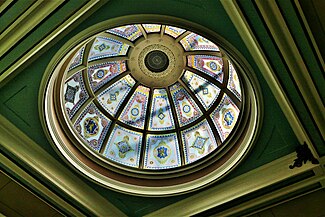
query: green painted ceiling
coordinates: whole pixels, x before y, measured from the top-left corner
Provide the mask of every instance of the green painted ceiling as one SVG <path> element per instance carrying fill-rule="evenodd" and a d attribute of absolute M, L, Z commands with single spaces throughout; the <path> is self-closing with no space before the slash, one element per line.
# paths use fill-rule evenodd
<path fill-rule="evenodd" d="M 260 83 L 263 97 L 264 107 L 263 125 L 257 142 L 248 156 L 237 168 L 224 179 L 220 181 L 228 180 L 273 160 L 293 152 L 298 144 L 298 141 L 271 91 L 232 23 L 218 0 L 120 0 L 102 1 L 102 6 L 78 25 L 66 31 L 48 45 L 37 55 L 15 72 L 16 76 L 0 89 L 0 113 L 8 119 L 37 143 L 45 150 L 67 167 L 50 145 L 42 129 L 38 109 L 38 98 L 40 82 L 47 66 L 55 54 L 68 40 L 81 31 L 99 22 L 116 17 L 135 14 L 154 14 L 167 15 L 185 19 L 209 28 L 228 40 L 247 60 L 253 69 Z M 325 146 L 320 133 L 305 103 L 294 82 L 282 57 L 253 1 L 241 0 L 238 3 L 250 25 L 276 73 L 288 97 L 321 156 L 325 154 Z M 82 0 L 71 0 L 63 3 L 44 20 L 20 40 L 10 50 L 0 57 L 0 73 L 4 73 L 7 69 L 45 37 L 78 9 L 87 2 Z M 277 1 L 292 32 L 307 65 L 316 86 L 323 101 L 325 92 L 322 67 L 317 58 L 308 37 L 295 8 L 291 1 Z M 122 194 L 102 187 L 79 175 L 82 179 L 121 210 L 129 216 L 142 216 L 167 205 L 183 199 L 195 193 L 172 197 L 162 198 L 143 198 Z M 19 15 L 35 1 L 14 1 L 11 5 L 0 13 L 0 32 L 4 31 Z"/>

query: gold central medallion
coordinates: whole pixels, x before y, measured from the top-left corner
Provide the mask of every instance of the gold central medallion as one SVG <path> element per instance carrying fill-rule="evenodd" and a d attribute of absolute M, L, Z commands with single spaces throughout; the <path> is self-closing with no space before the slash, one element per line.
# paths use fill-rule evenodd
<path fill-rule="evenodd" d="M 160 34 L 150 34 L 147 38 L 136 43 L 134 48 L 130 52 L 129 67 L 130 65 L 131 74 L 138 80 L 142 83 L 150 87 L 165 87 L 170 85 L 176 82 L 182 74 L 186 62 L 184 56 L 184 52 L 179 43 L 175 42 L 175 39 L 165 35 L 161 36 Z"/>

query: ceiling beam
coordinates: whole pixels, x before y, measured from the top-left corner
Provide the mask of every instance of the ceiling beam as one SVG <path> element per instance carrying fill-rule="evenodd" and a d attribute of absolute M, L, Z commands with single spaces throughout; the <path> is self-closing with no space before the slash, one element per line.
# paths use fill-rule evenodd
<path fill-rule="evenodd" d="M 322 135 L 324 141 L 325 137 L 325 108 L 310 75 L 312 72 L 308 71 L 308 69 L 304 62 L 304 60 L 300 53 L 298 48 L 281 13 L 275 0 L 256 0 L 256 4 L 262 15 L 270 32 L 274 39 L 288 67 L 293 78 L 296 83 L 298 88 L 302 95 L 304 100 Z"/>
<path fill-rule="evenodd" d="M 41 146 L 28 137 L 4 117 L 0 114 L 0 126 L 1 150 L 13 157 L 16 162 L 22 162 L 32 171 L 47 181 L 51 186 L 55 186 L 56 189 L 60 191 L 69 198 L 70 198 L 79 204 L 89 212 L 93 216 L 125 216 L 125 214 L 123 213 L 106 199 L 76 176 L 72 171 L 68 169 L 44 150 L 41 147 Z M 32 186 L 35 182 L 30 182 Z M 23 175 L 21 179 L 26 178 Z M 39 185 L 34 187 L 38 189 Z M 6 165 L 10 165 L 9 161 Z M 51 194 L 47 194 L 47 196 L 51 196 Z"/>
<path fill-rule="evenodd" d="M 276 75 L 266 57 L 256 38 L 237 3 L 236 0 L 221 0 L 221 2 L 245 44 L 255 61 L 261 73 L 265 79 L 277 101 L 288 121 L 298 140 L 302 145 L 305 141 L 315 157 L 320 158 L 308 135 L 296 113 L 280 83 Z"/>

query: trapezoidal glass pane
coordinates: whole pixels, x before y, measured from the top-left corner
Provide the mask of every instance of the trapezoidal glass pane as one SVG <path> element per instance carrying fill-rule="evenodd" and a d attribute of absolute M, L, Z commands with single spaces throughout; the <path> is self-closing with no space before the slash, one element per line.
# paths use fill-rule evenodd
<path fill-rule="evenodd" d="M 91 87 L 94 92 L 97 90 L 109 81 L 118 75 L 126 71 L 126 65 L 125 61 L 115 61 L 113 62 L 107 62 L 99 64 L 98 64 L 88 67 L 88 74 L 89 82 Z"/>
<path fill-rule="evenodd" d="M 121 164 L 133 167 L 139 167 L 140 155 L 141 151 L 142 139 L 142 133 L 134 132 L 136 131 L 129 130 L 118 125 L 116 125 L 111 133 L 105 148 L 103 155 L 107 158 Z"/>
<path fill-rule="evenodd" d="M 204 37 L 194 33 L 190 33 L 190 34 L 183 38 L 180 42 L 182 45 L 185 51 L 208 50 L 211 51 L 220 51 L 217 45 L 216 45 L 212 42 Z"/>
<path fill-rule="evenodd" d="M 187 30 L 176 27 L 171 26 L 167 26 L 165 27 L 165 31 L 164 33 L 169 35 L 173 37 L 174 38 L 176 38 L 186 31 Z"/>
<path fill-rule="evenodd" d="M 106 31 L 109 33 L 111 33 L 127 39 L 131 41 L 133 41 L 142 36 L 142 33 L 138 25 L 125 25 L 127 26 L 123 26 L 108 30 Z"/>
<path fill-rule="evenodd" d="M 220 103 L 214 112 L 211 113 L 210 116 L 212 119 L 219 134 L 220 138 L 222 142 L 227 138 L 234 128 L 235 125 L 238 119 L 238 118 L 240 111 L 233 101 L 232 102 L 231 98 L 224 94 L 222 99 Z"/>
<path fill-rule="evenodd" d="M 230 61 L 228 61 L 229 65 L 229 77 L 227 87 L 231 92 L 235 94 L 237 98 L 241 101 L 241 90 L 239 78 L 237 73 L 234 67 Z"/>
<path fill-rule="evenodd" d="M 203 115 L 201 111 L 195 102 L 192 98 L 187 92 L 180 84 L 181 83 L 177 83 L 170 87 L 170 90 L 177 114 L 177 116 L 180 126 L 184 126 L 196 120 Z"/>
<path fill-rule="evenodd" d="M 207 111 L 216 100 L 217 99 L 220 92 L 220 89 L 209 81 L 203 78 L 198 75 L 187 70 L 184 75 L 183 77 L 183 81 L 187 84 L 188 84 L 190 88 L 199 100 Z"/>
<path fill-rule="evenodd" d="M 83 57 L 85 48 L 85 46 L 84 46 L 80 48 L 74 55 L 69 64 L 69 71 L 74 68 L 76 68 L 76 67 L 81 65 L 83 61 Z"/>
<path fill-rule="evenodd" d="M 84 82 L 83 80 L 82 71 L 79 71 L 66 80 L 65 84 L 64 85 L 64 105 L 70 119 L 71 119 L 84 102 L 89 98 L 89 96 L 85 88 Z"/>
<path fill-rule="evenodd" d="M 152 99 L 152 105 L 150 115 L 149 125 L 148 129 L 151 130 L 170 130 L 175 128 L 174 122 L 174 118 L 172 114 L 170 104 L 166 90 L 167 89 L 154 89 L 154 91 Z"/>
<path fill-rule="evenodd" d="M 100 36 L 95 39 L 91 48 L 89 52 L 88 61 L 90 61 L 107 57 L 112 57 L 117 56 L 126 55 L 127 51 L 128 51 L 129 45 L 125 44 L 120 41 L 110 38 Z"/>
<path fill-rule="evenodd" d="M 145 119 L 150 89 L 143 86 L 138 86 L 137 88 L 128 102 L 126 106 L 122 112 L 120 117 L 119 118 L 120 121 L 134 127 L 142 129 L 144 128 Z"/>
<path fill-rule="evenodd" d="M 215 150 L 218 146 L 217 146 L 215 138 L 211 129 L 211 128 L 206 120 L 205 120 L 192 127 L 181 132 L 183 144 L 184 145 L 185 163 L 188 164 L 198 160 L 202 158 Z"/>
<path fill-rule="evenodd" d="M 172 133 L 170 134 L 155 135 L 151 134 L 147 135 L 146 146 L 146 151 L 144 165 L 144 169 L 154 169 L 158 170 L 171 168 L 181 166 L 181 161 L 178 142 L 176 133 Z"/>
<path fill-rule="evenodd" d="M 189 67 L 196 69 L 214 78 L 220 82 L 221 84 L 223 81 L 224 74 L 223 71 L 223 62 L 222 58 L 216 56 L 200 55 L 188 55 L 187 58 L 187 63 Z"/>
<path fill-rule="evenodd" d="M 74 127 L 78 133 L 91 148 L 96 151 L 99 152 L 100 148 L 102 147 L 103 141 L 107 133 L 109 127 L 111 123 L 111 121 L 102 114 L 93 102 L 90 105 L 86 107 L 76 121 L 74 125 Z"/>
<path fill-rule="evenodd" d="M 115 115 L 118 110 L 135 83 L 135 81 L 130 75 L 126 75 L 126 76 L 122 78 L 118 81 L 113 84 L 103 91 L 97 98 L 100 103 L 106 111 L 110 113 L 112 116 L 116 116 Z"/>
<path fill-rule="evenodd" d="M 161 26 L 162 25 L 156 24 L 142 24 L 143 27 L 147 33 L 149 33 L 160 32 Z"/>

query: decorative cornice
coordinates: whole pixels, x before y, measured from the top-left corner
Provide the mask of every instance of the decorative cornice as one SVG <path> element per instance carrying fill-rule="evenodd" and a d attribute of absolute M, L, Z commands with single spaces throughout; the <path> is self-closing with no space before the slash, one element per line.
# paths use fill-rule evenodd
<path fill-rule="evenodd" d="M 88 17 L 95 10 L 102 5 L 106 3 L 109 0 L 90 0 L 81 8 L 70 17 L 61 25 L 59 26 L 46 37 L 31 49 L 10 67 L 0 75 L 0 88 L 4 86 L 7 82 L 19 73 L 18 69 L 27 63 L 34 58 L 47 46 L 55 40 L 57 39 L 57 37 L 67 33 L 72 27 L 78 24 Z M 48 2 L 57 2 L 55 1 L 45 1 Z"/>
<path fill-rule="evenodd" d="M 257 6 L 261 13 L 275 41 L 275 42 L 287 64 L 297 86 L 303 97 L 317 125 L 324 140 L 325 132 L 325 108 L 313 82 L 307 67 L 304 62 L 303 58 L 300 53 L 297 46 L 294 41 L 292 34 L 291 34 L 287 25 L 275 0 L 257 0 L 256 2 Z"/>
<path fill-rule="evenodd" d="M 317 159 L 318 154 L 314 147 L 311 145 L 312 143 L 309 137 L 285 93 L 269 62 L 268 61 L 259 44 L 250 27 L 235 0 L 221 0 L 222 4 L 229 16 L 238 32 L 246 45 L 246 46 L 254 59 L 260 71 L 264 77 L 271 90 L 294 132 L 300 143 L 306 142 L 309 146 L 313 154 Z"/>
<path fill-rule="evenodd" d="M 214 187 L 187 198 L 181 201 L 168 206 L 154 212 L 146 216 L 172 216 L 176 209 L 178 216 L 189 216 L 197 214 L 214 207 L 218 206 L 235 199 L 261 189 L 307 171 L 320 166 L 314 165 L 309 162 L 303 167 L 291 171 L 287 166 L 294 160 L 295 156 L 294 153 L 288 155 L 260 167 Z M 268 198 L 269 201 L 279 196 L 279 192 L 272 197 Z M 325 178 L 323 176 L 313 180 L 313 183 Z M 307 182 L 304 184 L 300 184 L 299 187 L 303 187 L 311 183 Z M 260 202 L 258 201 L 254 204 L 250 204 L 250 207 L 256 205 Z M 282 195 L 286 194 L 288 193 L 282 191 Z M 292 190 L 296 190 L 296 185 Z M 194 201 L 199 201 L 199 203 L 195 203 Z"/>
<path fill-rule="evenodd" d="M 23 37 L 44 19 L 54 10 L 61 5 L 65 1 L 61 0 L 57 0 L 55 1 L 37 1 L 33 4 L 31 6 L 28 10 L 16 19 L 15 22 L 5 29 L 5 31 L 0 34 L 0 45 L 1 43 L 0 57 L 5 53 L 12 47 Z"/>
<path fill-rule="evenodd" d="M 308 161 L 309 161 L 313 164 L 319 164 L 319 162 L 312 154 L 306 143 L 302 144 L 304 145 L 299 145 L 296 149 L 297 157 L 294 161 L 293 165 L 290 165 L 289 168 L 292 169 L 296 167 L 300 167 Z"/>
<path fill-rule="evenodd" d="M 9 154 L 16 160 L 23 163 L 33 170 L 34 173 L 38 174 L 63 193 L 80 204 L 94 216 L 126 216 L 113 205 L 85 183 L 50 155 L 37 144 L 1 115 L 0 116 L 0 128 L 1 148 L 4 152 Z M 51 192 L 41 191 L 48 197 L 57 197 Z M 59 205 L 67 206 L 71 210 L 71 205 L 58 200 Z M 34 185 L 38 185 L 37 180 L 31 180 L 30 185 Z M 20 173 L 16 173 L 17 177 L 26 178 Z M 34 187 L 38 189 L 38 186 Z"/>

